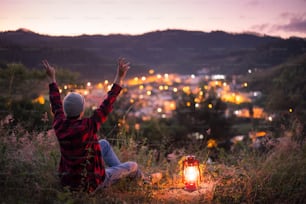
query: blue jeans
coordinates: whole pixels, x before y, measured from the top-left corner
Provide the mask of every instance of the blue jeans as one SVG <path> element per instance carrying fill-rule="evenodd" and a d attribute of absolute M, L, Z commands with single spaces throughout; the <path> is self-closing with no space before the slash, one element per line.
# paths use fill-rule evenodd
<path fill-rule="evenodd" d="M 142 172 L 140 170 L 137 163 L 132 161 L 121 163 L 108 141 L 104 139 L 103 139 L 99 141 L 99 142 L 102 152 L 102 157 L 107 167 L 106 166 L 105 173 L 105 178 L 104 182 L 97 188 L 105 188 L 110 186 L 118 181 L 123 178 L 128 177 L 132 178 L 139 179 L 143 178 Z"/>

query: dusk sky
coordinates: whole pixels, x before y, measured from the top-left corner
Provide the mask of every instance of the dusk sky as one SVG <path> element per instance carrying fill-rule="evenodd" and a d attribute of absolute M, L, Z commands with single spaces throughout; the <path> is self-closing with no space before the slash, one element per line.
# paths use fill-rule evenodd
<path fill-rule="evenodd" d="M 256 32 L 256 33 L 282 37 L 297 36 L 306 38 L 306 0 L 191 0 L 151 0 L 153 1 L 137 0 L 26 0 L 0 0 L 0 31 L 15 30 L 19 28 L 26 28 L 41 34 L 58 35 L 105 34 L 119 33 L 124 34 L 140 34 L 152 31 L 170 29 L 175 29 L 194 30 L 208 32 L 215 30 L 238 33 L 245 32 Z"/>

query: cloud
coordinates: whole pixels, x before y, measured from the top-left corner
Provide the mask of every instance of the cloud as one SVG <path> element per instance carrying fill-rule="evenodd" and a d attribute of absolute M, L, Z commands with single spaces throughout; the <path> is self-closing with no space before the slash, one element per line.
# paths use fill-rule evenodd
<path fill-rule="evenodd" d="M 264 24 L 253 25 L 251 28 L 253 30 L 257 30 L 262 32 L 267 30 L 272 26 L 270 24 L 266 23 Z"/>
<path fill-rule="evenodd" d="M 279 31 L 286 32 L 292 32 L 306 34 L 306 13 L 301 14 L 297 14 L 288 12 L 284 12 L 279 15 L 279 19 L 280 19 L 285 23 L 279 24 L 275 24 L 267 23 L 259 24 L 251 26 L 251 29 L 254 30 L 262 32 L 270 33 L 281 32 Z"/>
<path fill-rule="evenodd" d="M 281 30 L 287 31 L 296 32 L 306 33 L 306 14 L 302 14 L 304 15 L 290 17 L 289 23 L 283 25 L 279 25 L 275 27 L 276 29 Z"/>

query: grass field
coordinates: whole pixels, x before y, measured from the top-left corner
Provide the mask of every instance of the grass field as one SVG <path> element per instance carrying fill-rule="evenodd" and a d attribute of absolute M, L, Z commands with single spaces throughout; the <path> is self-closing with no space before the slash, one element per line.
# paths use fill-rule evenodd
<path fill-rule="evenodd" d="M 181 168 L 180 163 L 182 154 L 188 150 L 182 149 L 176 151 L 180 153 L 170 161 L 165 158 L 155 161 L 155 151 L 149 149 L 145 146 L 138 147 L 135 141 L 128 139 L 125 146 L 120 147 L 114 146 L 115 150 L 123 161 L 130 160 L 137 161 L 145 173 L 161 172 L 163 176 L 159 182 L 153 185 L 140 185 L 136 182 L 124 180 L 108 189 L 98 191 L 95 195 L 89 195 L 85 193 L 72 193 L 61 187 L 56 174 L 59 157 L 59 148 L 53 131 L 28 133 L 20 126 L 11 130 L 3 126 L 0 130 L 0 203 L 134 203 L 306 203 L 306 144 L 296 144 L 290 137 L 285 137 L 272 149 L 266 152 L 257 152 L 242 144 L 238 149 L 232 152 L 219 151 L 219 159 L 209 164 L 205 163 L 210 153 L 210 149 L 195 149 L 194 153 L 201 163 L 202 179 L 199 188 L 193 192 L 184 191 L 180 172 Z"/>

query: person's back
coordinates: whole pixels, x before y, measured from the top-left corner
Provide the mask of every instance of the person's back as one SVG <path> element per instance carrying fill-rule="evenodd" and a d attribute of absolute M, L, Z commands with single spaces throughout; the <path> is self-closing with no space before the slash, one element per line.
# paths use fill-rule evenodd
<path fill-rule="evenodd" d="M 59 168 L 59 172 L 62 184 L 69 187 L 72 190 L 82 190 L 92 192 L 99 186 L 107 186 L 114 182 L 110 177 L 116 173 L 118 178 L 129 175 L 140 175 L 137 164 L 134 162 L 121 163 L 111 149 L 108 142 L 103 141 L 99 141 L 96 134 L 99 129 L 101 124 L 105 121 L 108 114 L 112 111 L 113 105 L 122 88 L 121 87 L 122 81 L 129 67 L 129 65 L 120 59 L 116 78 L 112 87 L 98 109 L 96 109 L 90 118 L 82 118 L 84 111 L 84 107 L 85 99 L 79 94 L 75 93 L 71 93 L 67 95 L 62 103 L 59 89 L 56 83 L 54 68 L 49 65 L 47 61 L 43 61 L 47 74 L 52 80 L 49 86 L 51 107 L 54 115 L 53 127 L 60 145 L 61 157 Z M 103 157 L 110 167 L 108 172 L 106 172 Z M 108 178 L 106 184 L 104 181 L 106 176 Z M 104 144 L 105 150 L 100 149 Z"/>
<path fill-rule="evenodd" d="M 64 105 L 62 105 L 59 91 L 56 83 L 49 84 L 50 94 L 50 99 L 52 111 L 54 115 L 53 127 L 59 142 L 61 151 L 61 159 L 59 167 L 59 171 L 62 184 L 68 186 L 74 190 L 81 190 L 93 191 L 96 187 L 104 181 L 105 167 L 102 158 L 100 145 L 96 133 L 99 128 L 101 123 L 105 121 L 107 116 L 112 110 L 112 106 L 121 90 L 121 87 L 115 84 L 113 85 L 112 89 L 108 92 L 108 96 L 90 118 L 85 118 L 81 119 L 82 112 L 84 111 L 84 98 L 76 93 L 69 93 L 64 99 Z"/>
<path fill-rule="evenodd" d="M 100 145 L 99 145 L 97 136 L 93 132 L 90 127 L 90 119 L 87 118 L 83 119 L 69 119 L 63 120 L 61 124 L 55 130 L 58 136 L 58 140 L 60 145 L 61 153 L 61 159 L 59 167 L 59 171 L 62 184 L 70 186 L 74 190 L 78 190 L 85 189 L 83 190 L 93 191 L 99 184 L 103 182 L 105 174 L 105 169 L 102 158 Z"/>

